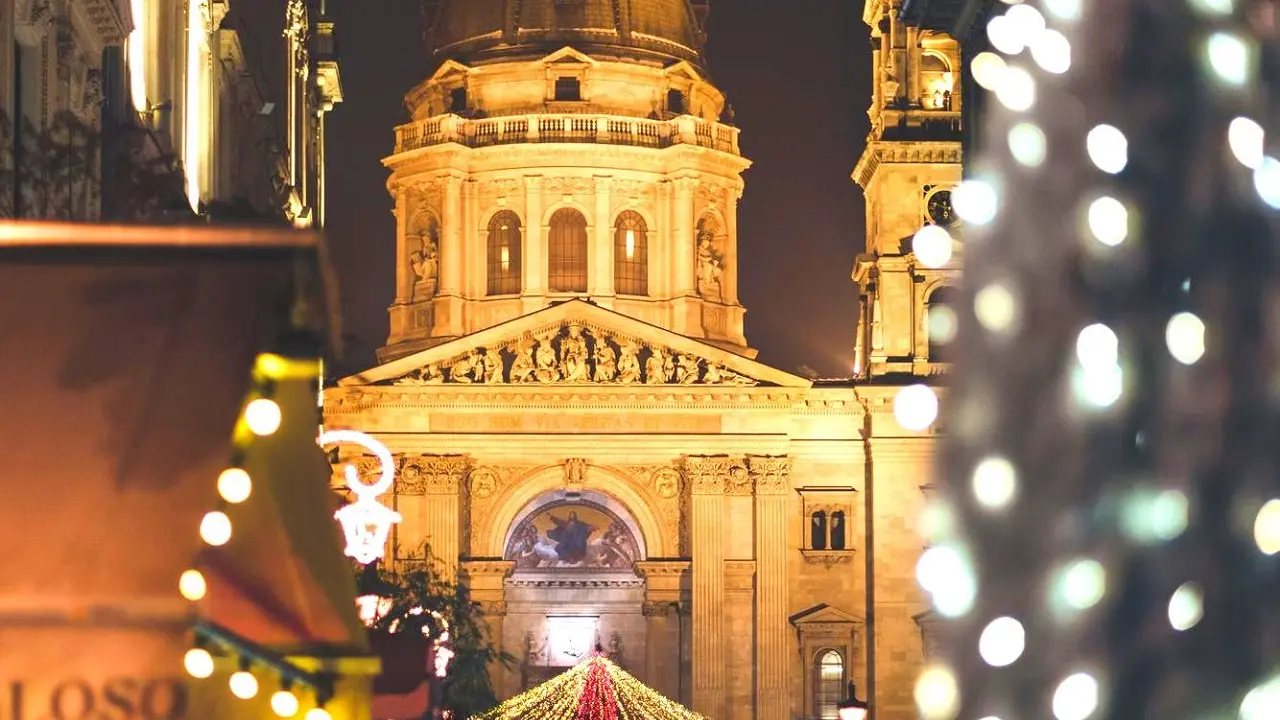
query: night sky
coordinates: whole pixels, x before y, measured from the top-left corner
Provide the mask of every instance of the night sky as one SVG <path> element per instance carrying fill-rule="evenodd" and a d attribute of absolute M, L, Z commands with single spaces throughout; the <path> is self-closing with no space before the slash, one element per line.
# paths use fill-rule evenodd
<path fill-rule="evenodd" d="M 785 370 L 834 377 L 846 376 L 851 368 L 857 292 L 849 277 L 854 256 L 862 247 L 865 227 L 862 195 L 850 176 L 868 130 L 870 56 L 860 3 L 849 0 L 719 0 L 713 3 L 708 51 L 711 75 L 734 106 L 744 155 L 753 160 L 739 212 L 740 296 L 748 310 L 746 336 L 765 362 Z M 354 371 L 374 364 L 373 350 L 386 340 L 386 307 L 393 297 L 394 221 L 381 159 L 392 151 L 394 126 L 407 119 L 401 102 L 405 92 L 428 75 L 433 64 L 422 40 L 422 20 L 417 0 L 329 0 L 329 12 L 337 25 L 345 101 L 329 117 L 329 234 L 340 282 L 348 347 L 341 369 Z M 279 40 L 285 0 L 237 0 L 226 22 L 240 30 L 249 62 L 261 70 L 268 94 L 281 97 L 284 52 Z"/>

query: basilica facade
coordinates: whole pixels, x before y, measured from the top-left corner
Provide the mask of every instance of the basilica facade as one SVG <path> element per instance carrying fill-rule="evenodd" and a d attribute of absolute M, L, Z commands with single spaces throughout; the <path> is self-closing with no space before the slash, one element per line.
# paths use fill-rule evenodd
<path fill-rule="evenodd" d="M 397 269 L 388 340 L 376 365 L 325 390 L 325 424 L 371 432 L 397 457 L 395 563 L 418 563 L 424 541 L 481 605 L 494 639 L 518 664 L 492 671 L 500 697 L 509 697 L 571 666 L 598 644 L 645 683 L 713 719 L 832 718 L 852 679 L 884 720 L 915 717 L 911 686 L 927 651 L 929 618 L 913 569 L 923 546 L 914 522 L 928 489 L 935 434 L 904 430 L 893 417 L 897 389 L 938 375 L 943 366 L 929 354 L 927 304 L 951 271 L 916 272 L 909 247 L 898 244 L 942 205 L 934 195 L 959 177 L 959 145 L 895 136 L 893 128 L 950 117 L 959 98 L 958 82 L 941 92 L 934 62 L 958 68 L 955 46 L 899 26 L 890 3 L 868 0 L 867 21 L 879 43 L 877 71 L 902 79 L 878 81 L 872 112 L 882 118 L 854 177 L 866 188 L 871 235 L 854 274 L 867 296 L 858 335 L 859 377 L 817 382 L 759 363 L 745 337 L 737 284 L 737 207 L 748 162 L 739 152 L 738 131 L 702 57 L 707 8 L 689 0 L 443 0 L 432 5 L 439 69 L 406 97 L 412 121 L 396 129 L 396 152 L 386 160 L 397 221 Z"/>

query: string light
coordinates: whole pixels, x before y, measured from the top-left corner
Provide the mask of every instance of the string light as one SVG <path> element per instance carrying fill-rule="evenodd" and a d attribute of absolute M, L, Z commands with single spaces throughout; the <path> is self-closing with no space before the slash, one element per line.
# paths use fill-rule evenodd
<path fill-rule="evenodd" d="M 1191 365 L 1197 362 L 1205 353 L 1205 326 L 1202 320 L 1193 313 L 1183 312 L 1173 316 L 1167 324 L 1165 336 L 1168 349 L 1173 358 L 1184 365 Z"/>
<path fill-rule="evenodd" d="M 204 516 L 200 525 L 200 536 L 208 545 L 219 546 L 226 544 L 230 539 L 232 534 L 232 528 L 230 520 L 226 514 L 220 511 L 210 511 Z"/>
<path fill-rule="evenodd" d="M 1035 123 L 1023 122 L 1017 124 L 1011 128 L 1008 134 L 1008 143 L 1011 154 L 1017 162 L 1027 167 L 1040 167 L 1045 161 L 1047 154 L 1047 140 L 1042 130 Z"/>
<path fill-rule="evenodd" d="M 1168 607 L 1168 617 L 1171 627 L 1178 631 L 1185 631 L 1194 627 L 1203 617 L 1203 601 L 1202 592 L 1197 584 L 1188 582 L 1183 584 L 1175 591 L 1170 599 Z"/>
<path fill-rule="evenodd" d="M 1059 720 L 1085 720 L 1092 715 L 1097 708 L 1099 699 L 1099 688 L 1097 680 L 1090 674 L 1081 672 L 1072 675 L 1061 681 L 1054 693 L 1052 701 L 1053 716 Z"/>
<path fill-rule="evenodd" d="M 959 688 L 954 674 L 947 666 L 935 665 L 925 669 L 917 679 L 914 689 L 914 699 L 923 720 L 950 720 L 956 716 L 960 700 Z"/>
<path fill-rule="evenodd" d="M 1280 209 L 1280 160 L 1266 155 L 1254 171 L 1253 179 L 1255 189 L 1262 200 L 1273 209 Z"/>
<path fill-rule="evenodd" d="M 894 398 L 893 409 L 895 418 L 904 429 L 917 432 L 927 430 L 937 418 L 939 408 L 938 397 L 931 388 L 922 384 L 915 384 L 901 388 Z"/>
<path fill-rule="evenodd" d="M 975 316 L 986 329 L 998 333 L 1005 333 L 1014 329 L 1018 316 L 1017 302 L 1011 290 L 1002 283 L 993 283 L 984 287 L 975 295 L 974 306 Z"/>
<path fill-rule="evenodd" d="M 1252 53 L 1250 48 L 1244 39 L 1233 33 L 1220 31 L 1210 35 L 1205 44 L 1205 50 L 1208 64 L 1219 80 L 1229 85 L 1239 87 L 1247 84 L 1251 76 Z"/>
<path fill-rule="evenodd" d="M 1280 499 L 1272 499 L 1265 503 L 1256 515 L 1253 528 L 1253 536 L 1258 549 L 1265 555 L 1274 555 L 1280 552 Z"/>
<path fill-rule="evenodd" d="M 268 436 L 276 432 L 282 423 L 282 412 L 278 404 L 270 398 L 257 398 L 247 405 L 244 412 L 244 419 L 251 432 L 259 436 Z"/>
<path fill-rule="evenodd" d="M 1246 117 L 1237 117 L 1230 122 L 1228 129 L 1228 140 L 1229 146 L 1234 156 L 1241 164 L 1250 169 L 1256 169 L 1262 164 L 1264 156 L 1265 130 L 1255 121 Z"/>
<path fill-rule="evenodd" d="M 988 51 L 984 51 L 975 56 L 971 63 L 970 68 L 975 81 L 981 87 L 990 91 L 994 91 L 998 88 L 1008 64 L 1001 55 Z"/>
<path fill-rule="evenodd" d="M 1094 165 L 1104 172 L 1110 174 L 1116 174 L 1124 170 L 1128 162 L 1128 141 L 1124 134 L 1114 126 L 1103 124 L 1093 128 L 1086 137 L 1086 148 L 1089 156 Z"/>
<path fill-rule="evenodd" d="M 259 684 L 257 678 L 251 673 L 245 670 L 240 670 L 231 675 L 228 682 L 232 694 L 238 698 L 246 700 L 253 698 L 258 694 L 259 688 Z"/>
<path fill-rule="evenodd" d="M 179 589 L 182 596 L 189 601 L 197 601 L 203 598 L 207 591 L 207 585 L 204 577 L 198 570 L 190 569 L 183 572 L 179 579 Z"/>
<path fill-rule="evenodd" d="M 1106 246 L 1113 247 L 1120 245 L 1128 236 L 1129 215 L 1128 210 L 1122 202 L 1110 196 L 1104 196 L 1094 200 L 1089 206 L 1087 218 L 1089 228 L 1094 239 Z"/>
<path fill-rule="evenodd" d="M 191 648 L 185 654 L 183 660 L 184 667 L 187 673 L 196 679 L 205 679 L 211 676 L 215 669 L 213 657 L 208 651 L 202 648 Z"/>
<path fill-rule="evenodd" d="M 1047 29 L 1038 33 L 1030 45 L 1031 56 L 1040 67 L 1047 72 L 1054 74 L 1064 74 L 1070 69 L 1072 60 L 1072 50 L 1070 42 L 1062 33 L 1051 29 Z"/>
<path fill-rule="evenodd" d="M 218 476 L 217 487 L 220 495 L 227 503 L 238 504 L 248 499 L 252 490 L 252 479 L 246 471 L 238 467 L 233 467 L 225 470 Z"/>
<path fill-rule="evenodd" d="M 987 457 L 980 462 L 973 472 L 972 485 L 974 496 L 983 507 L 993 510 L 1000 510 L 1006 508 L 1017 494 L 1017 476 L 1015 468 L 1010 461 L 1002 457 Z"/>
<path fill-rule="evenodd" d="M 1018 66 L 1010 66 L 1004 72 L 1000 83 L 995 92 L 998 101 L 1007 108 L 1013 111 L 1018 112 L 1029 110 L 1036 102 L 1036 87 L 1035 80 L 1027 70 Z"/>
<path fill-rule="evenodd" d="M 331 714 L 323 708 L 318 708 L 310 709 L 305 715 L 303 720 L 332 720 Z"/>
<path fill-rule="evenodd" d="M 912 250 L 917 260 L 927 268 L 940 268 L 944 266 L 951 260 L 953 249 L 953 237 L 941 226 L 929 224 L 924 226 L 914 234 L 912 245 Z"/>
<path fill-rule="evenodd" d="M 995 217 L 998 205 L 996 191 L 990 183 L 982 180 L 973 179 L 960 182 L 952 191 L 952 201 L 955 212 L 964 220 L 975 225 L 984 225 L 990 223 Z"/>
<path fill-rule="evenodd" d="M 1016 661 L 1022 654 L 1025 648 L 1025 630 L 1021 623 L 1011 617 L 1001 617 L 990 622 L 984 629 L 979 639 L 979 653 L 985 662 L 994 667 L 1005 667 Z"/>
<path fill-rule="evenodd" d="M 270 703 L 273 712 L 280 717 L 293 717 L 299 712 L 299 702 L 297 697 L 293 693 L 288 690 L 281 690 L 276 692 L 271 696 Z"/>

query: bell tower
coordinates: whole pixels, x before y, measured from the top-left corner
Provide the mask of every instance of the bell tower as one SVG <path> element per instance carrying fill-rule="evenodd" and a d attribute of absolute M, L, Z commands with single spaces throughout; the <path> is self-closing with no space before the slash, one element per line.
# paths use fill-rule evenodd
<path fill-rule="evenodd" d="M 931 376 L 946 371 L 942 348 L 955 328 L 955 315 L 948 306 L 961 269 L 960 225 L 951 208 L 951 190 L 961 179 L 961 113 L 963 100 L 959 43 L 947 35 L 906 25 L 900 17 L 901 0 L 865 0 L 863 19 L 870 26 L 873 78 L 870 109 L 871 129 L 865 149 L 851 177 L 864 189 L 866 208 L 866 251 L 856 259 L 852 277 L 860 287 L 860 309 L 855 345 L 855 377 L 867 379 L 889 375 Z M 955 238 L 950 258 L 939 264 L 936 252 L 924 264 L 913 249 L 913 237 L 927 225 L 939 226 Z"/>

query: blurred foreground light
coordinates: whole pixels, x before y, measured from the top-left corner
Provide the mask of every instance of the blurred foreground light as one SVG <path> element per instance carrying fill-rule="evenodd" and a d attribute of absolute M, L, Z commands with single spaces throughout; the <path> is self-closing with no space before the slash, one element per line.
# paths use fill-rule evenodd
<path fill-rule="evenodd" d="M 249 428 L 255 435 L 264 436 L 273 434 L 280 426 L 282 419 L 282 413 L 280 407 L 275 401 L 268 398 L 257 398 L 247 405 L 244 412 L 244 418 Z"/>
<path fill-rule="evenodd" d="M 983 88 L 989 91 L 995 91 L 1003 78 L 1007 65 L 1003 57 L 990 51 L 984 51 L 975 56 L 971 62 L 971 71 L 976 83 Z"/>
<path fill-rule="evenodd" d="M 1103 410 L 1115 404 L 1123 394 L 1124 376 L 1123 370 L 1119 364 L 1087 367 L 1078 366 L 1071 369 L 1071 388 L 1078 403 L 1086 409 L 1095 410 Z"/>
<path fill-rule="evenodd" d="M 1035 61 L 1044 71 L 1054 74 L 1064 74 L 1070 69 L 1072 48 L 1070 43 L 1064 35 L 1056 30 L 1046 29 L 1038 33 L 1029 45 L 1032 57 Z"/>
<path fill-rule="evenodd" d="M 1106 324 L 1094 323 L 1082 329 L 1078 335 L 1076 345 L 1077 360 L 1082 367 L 1090 368 L 1099 367 L 1108 367 L 1117 363 L 1119 356 L 1118 337 Z"/>
<path fill-rule="evenodd" d="M 1069 562 L 1061 571 L 1056 584 L 1055 592 L 1068 607 L 1074 610 L 1087 610 L 1102 600 L 1106 591 L 1106 577 L 1105 570 L 1099 562 L 1090 557 Z"/>
<path fill-rule="evenodd" d="M 1128 164 L 1128 145 L 1127 138 L 1118 128 L 1105 124 L 1094 127 L 1086 136 L 1086 150 L 1093 164 L 1105 173 L 1112 174 L 1120 173 Z"/>
<path fill-rule="evenodd" d="M 963 220 L 978 225 L 984 225 L 990 223 L 996 216 L 998 204 L 996 192 L 993 186 L 986 181 L 973 179 L 964 181 L 955 187 L 952 193 L 952 200 L 955 211 Z"/>
<path fill-rule="evenodd" d="M 1043 4 L 1047 12 L 1051 15 L 1061 20 L 1070 21 L 1078 20 L 1081 16 L 1082 12 L 1082 0 L 1043 0 Z"/>
<path fill-rule="evenodd" d="M 913 694 L 920 716 L 925 720 L 952 720 L 958 711 L 960 699 L 958 684 L 954 674 L 948 667 L 941 665 L 932 665 L 924 670 L 917 678 Z"/>
<path fill-rule="evenodd" d="M 233 695 L 238 698 L 247 700 L 256 696 L 259 690 L 259 684 L 257 679 L 252 673 L 242 670 L 232 674 L 229 679 L 229 687 Z"/>
<path fill-rule="evenodd" d="M 1233 13 L 1234 9 L 1234 0 L 1190 0 L 1190 4 L 1197 10 L 1208 14 L 1217 15 L 1229 15 Z"/>
<path fill-rule="evenodd" d="M 287 690 L 281 690 L 276 692 L 271 696 L 270 703 L 273 712 L 280 717 L 293 717 L 299 712 L 299 702 L 297 697 L 291 692 Z"/>
<path fill-rule="evenodd" d="M 1265 503 L 1259 511 L 1255 519 L 1253 530 L 1254 540 L 1260 551 L 1266 555 L 1274 555 L 1280 552 L 1280 499 L 1272 499 Z"/>
<path fill-rule="evenodd" d="M 1034 106 L 1036 98 L 1036 89 L 1035 80 L 1028 71 L 1021 67 L 1011 66 L 1006 69 L 1000 83 L 995 92 L 1000 103 L 1010 110 L 1017 112 L 1027 111 Z"/>
<path fill-rule="evenodd" d="M 912 245 L 913 253 L 918 261 L 927 268 L 935 269 L 943 267 L 951 260 L 954 242 L 952 237 L 946 229 L 937 225 L 925 225 L 914 234 Z"/>
<path fill-rule="evenodd" d="M 893 410 L 895 418 L 903 428 L 913 431 L 922 431 L 928 429 L 937 418 L 939 408 L 938 397 L 931 388 L 922 384 L 916 384 L 905 387 L 898 391 L 894 399 Z"/>
<path fill-rule="evenodd" d="M 1280 209 L 1280 161 L 1267 155 L 1254 171 L 1253 178 L 1255 189 L 1263 201 L 1274 209 Z"/>
<path fill-rule="evenodd" d="M 1205 353 L 1205 325 L 1199 317 L 1189 312 L 1175 314 L 1166 325 L 1165 337 L 1167 346 L 1171 355 L 1179 362 L 1186 365 L 1191 365 L 1198 361 Z"/>
<path fill-rule="evenodd" d="M 1010 19 L 1007 14 L 992 17 L 987 26 L 986 31 L 992 46 L 1001 52 L 1010 55 L 1015 55 L 1022 52 L 1025 47 L 1026 36 L 1022 34 L 1021 30 L 1016 22 Z"/>
<path fill-rule="evenodd" d="M 1017 301 L 1013 294 L 1004 284 L 994 283 L 984 287 L 975 295 L 974 302 L 975 315 L 980 323 L 987 329 L 993 332 L 1002 333 L 1012 330 L 1018 317 Z"/>
<path fill-rule="evenodd" d="M 917 581 L 930 595 L 935 609 L 945 617 L 959 617 L 965 615 L 973 606 L 977 593 L 976 578 L 968 562 L 956 548 L 944 545 L 938 545 L 925 550 L 916 566 Z"/>
<path fill-rule="evenodd" d="M 182 596 L 189 601 L 198 601 L 204 597 L 207 591 L 207 585 L 204 576 L 198 570 L 190 569 L 182 573 L 179 580 L 179 589 Z"/>
<path fill-rule="evenodd" d="M 930 342 L 941 344 L 951 343 L 955 338 L 958 330 L 958 321 L 955 311 L 950 307 L 944 304 L 936 304 L 928 307 L 926 316 L 927 336 Z"/>
<path fill-rule="evenodd" d="M 1241 703 L 1239 711 L 1239 720 L 1275 720 L 1277 708 L 1280 708 L 1280 677 L 1274 677 L 1250 690 Z"/>
<path fill-rule="evenodd" d="M 202 648 L 192 648 L 185 653 L 183 661 L 186 672 L 194 678 L 203 679 L 210 677 L 214 671 L 214 661 L 210 653 Z"/>
<path fill-rule="evenodd" d="M 1058 720 L 1085 720 L 1096 711 L 1099 700 L 1099 688 L 1097 680 L 1089 673 L 1076 673 L 1063 680 L 1055 690 L 1052 701 L 1053 716 Z"/>
<path fill-rule="evenodd" d="M 1150 489 L 1139 489 L 1130 493 L 1123 499 L 1120 514 L 1121 529 L 1129 538 L 1141 544 L 1151 544 L 1170 541 L 1180 536 L 1186 529 L 1189 517 L 1189 502 L 1185 494 L 1178 490 L 1154 491 Z"/>
<path fill-rule="evenodd" d="M 204 516 L 200 525 L 200 537 L 208 544 L 214 546 L 221 546 L 228 542 L 232 534 L 232 527 L 228 516 L 220 511 L 211 511 Z"/>
<path fill-rule="evenodd" d="M 1026 38 L 1033 38 L 1046 29 L 1046 22 L 1044 16 L 1034 7 L 1028 4 L 1020 4 L 1006 11 L 1005 17 L 1012 22 L 1019 33 Z"/>
<path fill-rule="evenodd" d="M 332 717 L 328 711 L 323 708 L 315 708 L 308 711 L 305 716 L 304 720 L 332 720 Z"/>
<path fill-rule="evenodd" d="M 1228 126 L 1228 140 L 1229 146 L 1235 158 L 1243 165 L 1251 169 L 1256 169 L 1261 166 L 1264 156 L 1265 131 L 1256 121 L 1246 117 L 1236 117 Z"/>
<path fill-rule="evenodd" d="M 1235 87 L 1244 87 L 1250 80 L 1253 73 L 1253 54 L 1250 46 L 1245 39 L 1234 33 L 1219 31 L 1210 35 L 1206 42 L 1205 49 L 1207 62 L 1214 75 L 1223 83 Z"/>
<path fill-rule="evenodd" d="M 1104 196 L 1094 200 L 1089 206 L 1087 216 L 1088 226 L 1094 239 L 1105 246 L 1112 247 L 1120 245 L 1128 237 L 1129 215 L 1128 210 L 1122 202 L 1113 197 Z"/>
<path fill-rule="evenodd" d="M 1003 509 L 1011 503 L 1017 493 L 1017 477 L 1015 468 L 1010 461 L 1003 457 L 991 456 L 980 461 L 973 472 L 972 481 L 973 493 L 979 504 L 988 509 L 997 510 Z"/>
<path fill-rule="evenodd" d="M 1016 661 L 1022 654 L 1025 648 L 1025 630 L 1021 623 L 1011 617 L 1000 617 L 990 622 L 981 633 L 979 640 L 979 654 L 986 663 L 994 667 L 1005 667 Z"/>
<path fill-rule="evenodd" d="M 1195 626 L 1203 618 L 1203 597 L 1199 586 L 1194 583 L 1189 582 L 1180 586 L 1173 594 L 1168 605 L 1168 617 L 1171 627 L 1178 631 L 1186 631 Z"/>
<path fill-rule="evenodd" d="M 218 476 L 217 485 L 220 496 L 229 503 L 236 504 L 243 502 L 252 494 L 252 480 L 246 471 L 238 467 L 233 467 L 225 470 Z"/>
<path fill-rule="evenodd" d="M 1034 123 L 1022 122 L 1013 126 L 1008 133 L 1008 142 L 1010 153 L 1019 164 L 1028 167 L 1040 167 L 1044 162 L 1047 155 L 1047 139 L 1043 131 Z"/>

